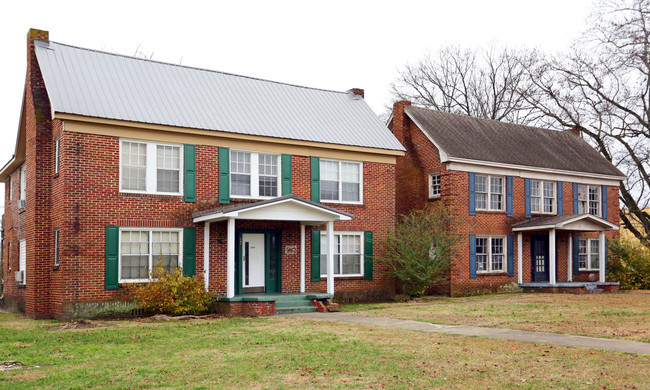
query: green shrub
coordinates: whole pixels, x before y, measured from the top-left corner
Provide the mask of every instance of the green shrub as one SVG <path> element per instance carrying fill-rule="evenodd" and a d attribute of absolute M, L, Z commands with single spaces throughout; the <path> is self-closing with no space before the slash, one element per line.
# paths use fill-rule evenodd
<path fill-rule="evenodd" d="M 166 271 L 161 267 L 157 266 L 154 272 L 154 281 L 147 283 L 143 283 L 133 286 L 131 291 L 133 299 L 136 302 L 143 308 L 154 313 L 174 315 L 193 315 L 204 314 L 209 310 L 212 299 L 211 294 L 205 291 L 203 281 L 196 277 L 184 276 L 181 271 L 177 269 L 170 273 Z"/>
<path fill-rule="evenodd" d="M 394 233 L 389 234 L 385 242 L 385 257 L 378 259 L 387 264 L 393 276 L 400 280 L 405 293 L 412 297 L 422 295 L 429 288 L 442 281 L 446 281 L 454 255 L 454 248 L 461 238 L 453 216 L 439 203 L 424 210 L 413 210 L 407 215 L 401 216 Z"/>
<path fill-rule="evenodd" d="M 611 240 L 609 243 L 609 259 L 608 263 L 609 279 L 620 283 L 620 289 L 650 289 L 650 249 L 638 243 L 634 243 L 617 240 Z"/>

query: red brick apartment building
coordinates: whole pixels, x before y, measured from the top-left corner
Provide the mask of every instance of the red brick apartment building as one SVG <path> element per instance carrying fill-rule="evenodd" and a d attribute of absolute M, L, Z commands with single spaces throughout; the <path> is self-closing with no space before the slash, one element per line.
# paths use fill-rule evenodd
<path fill-rule="evenodd" d="M 315 89 L 125 56 L 51 42 L 47 31 L 29 30 L 27 42 L 27 77 L 14 157 L 0 170 L 6 188 L 4 224 L 4 298 L 6 306 L 17 307 L 34 318 L 63 317 L 89 306 L 124 300 L 128 284 L 149 281 L 155 264 L 203 278 L 206 289 L 220 296 L 225 310 L 235 314 L 273 314 L 276 297 L 293 292 L 306 300 L 327 298 L 335 294 L 351 298 L 369 299 L 393 295 L 394 283 L 382 265 L 372 260 L 382 252 L 378 244 L 395 225 L 395 160 L 404 155 L 404 148 L 369 108 L 360 89 L 339 92 Z"/>
<path fill-rule="evenodd" d="M 624 175 L 581 138 L 579 131 L 556 131 L 475 118 L 416 107 L 405 101 L 395 103 L 389 127 L 406 149 L 406 155 L 397 159 L 397 211 L 402 214 L 434 202 L 442 202 L 452 213 L 465 234 L 457 249 L 458 258 L 452 267 L 449 282 L 438 289 L 453 295 L 495 291 L 511 285 L 546 291 L 613 290 L 618 284 L 605 282 L 607 254 L 606 241 L 618 235 L 619 215 L 619 185 Z"/>

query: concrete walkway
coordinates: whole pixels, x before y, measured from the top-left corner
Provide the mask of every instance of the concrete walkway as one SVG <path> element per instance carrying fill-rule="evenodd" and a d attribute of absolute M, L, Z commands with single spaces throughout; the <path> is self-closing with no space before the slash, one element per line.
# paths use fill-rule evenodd
<path fill-rule="evenodd" d="M 285 317 L 291 317 L 304 318 L 360 324 L 370 326 L 380 326 L 401 329 L 429 332 L 481 337 L 528 342 L 543 343 L 623 352 L 646 355 L 650 355 L 650 343 L 569 335 L 498 328 L 494 328 L 458 325 L 440 325 L 417 321 L 365 316 L 342 313 L 321 313 L 315 312 L 313 313 L 300 313 L 281 315 Z"/>

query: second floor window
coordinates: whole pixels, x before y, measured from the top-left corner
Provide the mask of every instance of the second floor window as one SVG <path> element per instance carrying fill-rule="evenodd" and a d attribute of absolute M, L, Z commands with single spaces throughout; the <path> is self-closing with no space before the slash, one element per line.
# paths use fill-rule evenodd
<path fill-rule="evenodd" d="M 121 144 L 120 163 L 120 190 L 124 192 L 132 192 L 180 195 L 182 186 L 182 177 L 181 173 L 182 165 L 181 145 L 136 141 L 130 141 L 122 140 Z"/>
<path fill-rule="evenodd" d="M 26 165 L 21 166 L 20 175 L 20 198 L 18 198 L 22 201 L 26 201 Z"/>
<path fill-rule="evenodd" d="M 483 210 L 488 210 L 501 211 L 505 209 L 504 194 L 505 186 L 503 177 L 499 176 L 476 175 L 475 183 L 476 199 L 476 209 Z"/>
<path fill-rule="evenodd" d="M 534 213 L 545 213 L 554 214 L 556 211 L 555 202 L 556 204 L 555 195 L 555 182 L 532 180 L 530 181 L 531 211 Z"/>
<path fill-rule="evenodd" d="M 598 216 L 602 215 L 601 214 L 601 198 L 600 194 L 601 188 L 600 186 L 588 185 L 578 185 L 578 214 L 590 214 Z"/>
<path fill-rule="evenodd" d="M 330 160 L 320 159 L 320 197 L 321 201 L 328 201 L 354 203 L 361 203 L 362 179 L 362 164 L 358 162 L 353 162 Z"/>
<path fill-rule="evenodd" d="M 441 183 L 440 178 L 440 174 L 438 173 L 434 173 L 429 175 L 429 198 L 436 198 L 440 197 Z"/>
<path fill-rule="evenodd" d="M 240 197 L 249 197 L 256 198 L 275 197 L 280 194 L 281 181 L 280 170 L 280 155 L 240 151 L 230 151 L 230 195 Z"/>

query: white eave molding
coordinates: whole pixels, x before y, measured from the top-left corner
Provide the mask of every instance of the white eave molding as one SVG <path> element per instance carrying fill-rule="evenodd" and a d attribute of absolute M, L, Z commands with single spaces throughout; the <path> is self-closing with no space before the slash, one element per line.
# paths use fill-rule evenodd
<path fill-rule="evenodd" d="M 589 214 L 580 214 L 582 215 L 577 215 L 573 218 L 553 224 L 545 224 L 517 227 L 512 228 L 513 232 L 543 230 L 547 230 L 551 229 L 562 230 L 587 231 L 599 231 L 603 230 L 612 231 L 619 230 L 618 226 L 599 217 Z M 585 222 L 593 227 L 585 229 L 584 221 Z M 580 222 L 584 222 L 579 226 L 577 226 Z M 598 228 L 599 225 L 602 228 Z"/>

